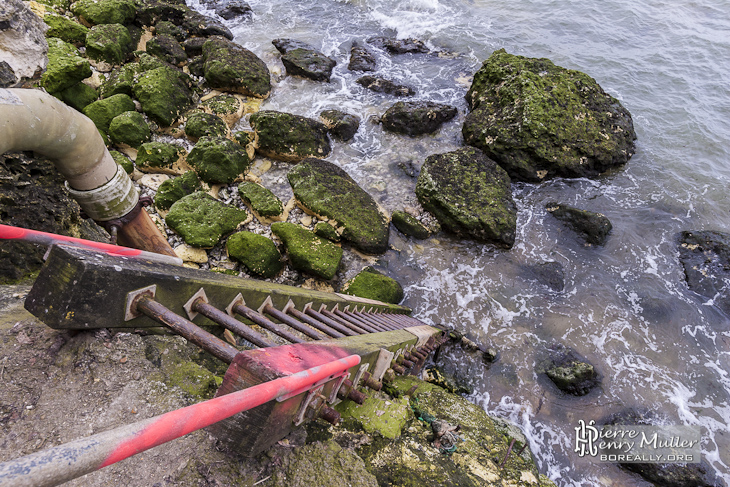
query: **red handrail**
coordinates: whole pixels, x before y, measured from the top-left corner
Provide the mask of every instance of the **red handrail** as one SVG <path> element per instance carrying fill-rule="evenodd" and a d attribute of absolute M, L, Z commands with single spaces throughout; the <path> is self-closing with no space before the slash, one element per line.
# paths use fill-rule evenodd
<path fill-rule="evenodd" d="M 335 376 L 360 364 L 360 355 L 352 355 L 347 357 L 245 389 L 163 414 L 155 417 L 61 445 L 0 464 L 0 487 L 50 487 L 84 475 L 164 443 L 265 403 L 279 397 Z"/>

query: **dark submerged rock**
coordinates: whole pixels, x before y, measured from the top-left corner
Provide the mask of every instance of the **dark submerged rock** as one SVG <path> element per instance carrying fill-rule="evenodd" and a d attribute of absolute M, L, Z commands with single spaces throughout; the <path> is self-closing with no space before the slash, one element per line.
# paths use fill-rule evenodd
<path fill-rule="evenodd" d="M 491 55 L 476 74 L 466 97 L 472 111 L 467 115 L 462 131 L 466 143 L 480 148 L 507 170 L 513 179 L 537 181 L 558 176 L 567 177 L 593 177 L 608 169 L 625 163 L 634 153 L 635 134 L 630 113 L 617 100 L 604 92 L 594 79 L 581 72 L 562 68 L 543 58 L 538 59 L 512 55 L 501 49 Z"/>
<path fill-rule="evenodd" d="M 282 55 L 282 61 L 286 69 L 288 74 L 304 77 L 316 81 L 324 81 L 329 82 L 332 71 L 337 62 L 326 56 L 314 48 L 314 47 L 300 41 L 292 39 L 276 39 L 272 42 Z"/>
<path fill-rule="evenodd" d="M 375 92 L 388 94 L 401 97 L 411 96 L 415 95 L 415 89 L 406 85 L 401 85 L 384 78 L 375 76 L 369 76 L 364 76 L 356 80 L 356 82 L 365 88 Z"/>
<path fill-rule="evenodd" d="M 560 345 L 554 345 L 548 349 L 549 359 L 539 364 L 537 368 L 539 373 L 545 373 L 550 380 L 562 391 L 569 394 L 577 396 L 584 396 L 600 383 L 601 377 L 594 367 L 575 351 L 564 346 Z"/>
<path fill-rule="evenodd" d="M 423 224 L 414 217 L 403 211 L 395 211 L 392 215 L 392 223 L 399 231 L 405 235 L 420 239 L 427 239 L 432 233 Z"/>
<path fill-rule="evenodd" d="M 550 261 L 529 265 L 524 268 L 525 274 L 528 279 L 533 279 L 555 292 L 562 292 L 565 285 L 564 267 L 559 262 Z"/>
<path fill-rule="evenodd" d="M 309 157 L 289 171 L 288 178 L 297 201 L 311 212 L 337 222 L 338 227 L 343 227 L 341 234 L 342 238 L 352 243 L 355 248 L 367 254 L 380 254 L 388 249 L 389 227 L 387 217 L 382 214 L 374 199 L 358 185 L 344 170 L 329 162 Z"/>
<path fill-rule="evenodd" d="M 709 299 L 713 299 L 715 304 L 726 313 L 730 313 L 730 234 L 714 231 L 684 231 L 679 234 L 678 241 L 679 259 L 684 269 L 685 278 L 689 288 L 698 294 Z"/>
<path fill-rule="evenodd" d="M 509 248 L 515 243 L 517 209 L 512 198 L 510 178 L 505 171 L 478 149 L 472 148 L 463 148 L 452 152 L 429 156 L 423 165 L 416 187 L 416 194 L 421 205 L 436 217 L 444 229 L 461 236 L 467 237 Z"/>
<path fill-rule="evenodd" d="M 347 68 L 351 71 L 355 71 L 366 72 L 375 71 L 377 66 L 377 62 L 373 53 L 364 45 L 357 41 L 353 41 L 351 48 L 350 60 Z"/>
<path fill-rule="evenodd" d="M 192 9 L 187 9 L 179 26 L 191 36 L 199 36 L 203 37 L 218 36 L 231 40 L 233 39 L 233 35 L 229 29 L 216 19 L 202 14 Z"/>
<path fill-rule="evenodd" d="M 611 222 L 605 215 L 598 213 L 579 209 L 554 202 L 550 202 L 546 206 L 547 211 L 565 224 L 579 235 L 589 244 L 601 245 L 605 244 L 612 226 Z"/>
<path fill-rule="evenodd" d="M 340 292 L 346 294 L 379 301 L 387 303 L 398 304 L 403 300 L 404 294 L 403 288 L 396 280 L 382 274 L 371 267 L 367 267 L 357 275 L 345 283 Z"/>
<path fill-rule="evenodd" d="M 457 113 L 457 108 L 433 102 L 423 101 L 416 101 L 414 102 L 398 102 L 386 111 L 381 120 L 384 129 L 391 132 L 412 136 L 427 134 L 434 132 L 440 128 L 442 124 L 454 118 Z"/>
<path fill-rule="evenodd" d="M 305 228 L 298 225 L 286 222 L 276 222 L 271 225 L 272 233 L 280 239 L 286 248 L 290 263 L 294 269 L 311 274 L 326 280 L 332 279 L 335 275 L 342 259 L 343 250 L 331 242 L 316 235 Z"/>
<path fill-rule="evenodd" d="M 717 477 L 712 467 L 703 458 L 700 462 L 683 464 L 679 463 L 662 464 L 658 463 L 619 463 L 620 468 L 637 474 L 646 480 L 662 487 L 726 487 L 726 483 Z M 607 425 L 659 425 L 664 422 L 652 411 L 636 409 L 626 409 L 604 419 L 600 423 Z"/>
<path fill-rule="evenodd" d="M 398 39 L 386 37 L 379 37 L 378 36 L 367 39 L 368 43 L 382 49 L 386 50 L 392 54 L 421 53 L 427 53 L 431 50 L 421 41 L 413 38 L 402 39 Z"/>
<path fill-rule="evenodd" d="M 285 38 L 277 38 L 272 41 L 272 43 L 281 54 L 285 54 L 291 50 L 300 49 L 316 51 L 315 47 L 307 43 L 295 39 Z"/>
<path fill-rule="evenodd" d="M 326 110 L 320 113 L 320 118 L 331 135 L 336 138 L 344 142 L 352 139 L 358 130 L 360 122 L 359 118 L 353 115 L 337 110 Z"/>
<path fill-rule="evenodd" d="M 267 98 L 271 89 L 270 73 L 265 63 L 250 51 L 221 37 L 210 38 L 203 46 L 204 66 L 205 77 L 211 87 L 261 98 Z"/>
<path fill-rule="evenodd" d="M 263 155 L 269 157 L 287 162 L 298 162 L 310 156 L 319 157 L 325 157 L 330 153 L 331 148 L 327 135 L 327 129 L 324 124 L 309 118 L 277 111 L 262 110 L 251 115 L 249 123 L 258 136 L 258 146 L 256 150 Z"/>

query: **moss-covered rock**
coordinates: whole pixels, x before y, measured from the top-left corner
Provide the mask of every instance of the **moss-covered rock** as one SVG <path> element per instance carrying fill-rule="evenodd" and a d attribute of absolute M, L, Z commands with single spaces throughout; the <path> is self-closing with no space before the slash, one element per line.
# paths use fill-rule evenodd
<path fill-rule="evenodd" d="M 575 232 L 589 244 L 601 245 L 605 244 L 612 226 L 610 220 L 604 215 L 599 213 L 583 210 L 566 205 L 559 204 L 555 202 L 551 202 L 546 205 L 547 211 L 564 223 Z"/>
<path fill-rule="evenodd" d="M 165 180 L 160 186 L 154 198 L 155 207 L 161 210 L 167 210 L 177 201 L 183 197 L 193 193 L 202 189 L 201 183 L 197 175 L 194 171 L 188 171 L 181 176 Z"/>
<path fill-rule="evenodd" d="M 160 36 L 164 35 L 173 37 L 176 41 L 181 42 L 186 41 L 186 35 L 182 28 L 172 22 L 164 20 L 161 20 L 155 24 L 154 29 L 155 35 Z M 201 38 L 197 38 L 201 44 L 201 48 L 206 39 Z"/>
<path fill-rule="evenodd" d="M 49 27 L 45 37 L 55 37 L 77 46 L 81 46 L 85 44 L 86 36 L 89 30 L 88 28 L 73 20 L 61 15 L 47 13 L 42 19 Z"/>
<path fill-rule="evenodd" d="M 134 0 L 79 0 L 70 5 L 71 11 L 83 20 L 92 25 L 101 24 L 125 24 L 129 23 L 134 19 L 136 6 Z"/>
<path fill-rule="evenodd" d="M 340 292 L 347 294 L 388 303 L 398 304 L 404 299 L 404 292 L 402 286 L 395 280 L 378 272 L 372 268 L 366 268 L 353 278 L 345 283 Z"/>
<path fill-rule="evenodd" d="M 128 58 L 134 48 L 132 39 L 127 28 L 120 24 L 100 24 L 92 27 L 88 32 L 86 38 L 86 52 L 89 57 L 96 60 L 106 62 L 113 65 L 118 65 Z"/>
<path fill-rule="evenodd" d="M 378 487 L 378 483 L 375 477 L 367 471 L 362 459 L 349 449 L 343 448 L 333 441 L 313 443 L 297 449 L 290 455 L 285 456 L 281 467 L 274 471 L 271 481 L 267 484 L 271 487 L 310 487 L 315 486 L 338 487 Z"/>
<path fill-rule="evenodd" d="M 201 137 L 207 136 L 218 137 L 225 137 L 228 133 L 228 127 L 224 121 L 219 117 L 210 113 L 200 112 L 194 112 L 188 116 L 184 129 L 187 137 L 195 142 Z"/>
<path fill-rule="evenodd" d="M 116 163 L 120 165 L 124 170 L 127 174 L 131 174 L 134 170 L 134 163 L 127 157 L 123 154 L 117 151 L 109 150 L 110 154 Z"/>
<path fill-rule="evenodd" d="M 103 99 L 118 94 L 125 94 L 131 96 L 133 93 L 132 88 L 133 88 L 135 76 L 142 71 L 139 63 L 128 63 L 114 68 L 100 87 L 100 94 Z"/>
<path fill-rule="evenodd" d="M 327 222 L 317 222 L 314 227 L 313 231 L 317 235 L 333 242 L 341 242 L 341 237 L 336 228 L 332 225 Z"/>
<path fill-rule="evenodd" d="M 135 54 L 137 58 L 141 72 L 151 71 L 158 68 L 169 68 L 174 69 L 174 67 L 169 63 L 163 60 L 158 57 L 150 55 L 146 52 L 141 52 L 137 51 Z M 179 70 L 175 70 L 178 74 L 183 72 Z"/>
<path fill-rule="evenodd" d="M 236 96 L 227 94 L 221 94 L 202 101 L 198 107 L 206 112 L 217 116 L 223 120 L 227 124 L 229 128 L 234 126 L 243 116 L 245 111 L 245 107 L 240 95 Z"/>
<path fill-rule="evenodd" d="M 322 123 L 309 118 L 282 112 L 266 110 L 251 114 L 250 123 L 258 138 L 258 152 L 265 156 L 288 162 L 298 162 L 308 157 L 325 157 L 330 153 L 331 148 L 327 135 L 327 129 Z"/>
<path fill-rule="evenodd" d="M 146 43 L 146 51 L 150 54 L 155 56 L 167 62 L 176 66 L 181 66 L 187 59 L 187 55 L 178 41 L 172 36 L 161 34 L 157 35 Z"/>
<path fill-rule="evenodd" d="M 154 120 L 164 126 L 169 126 L 192 105 L 194 95 L 191 89 L 192 84 L 189 77 L 180 71 L 167 67 L 161 67 L 145 72 L 139 76 L 136 83 L 133 87 L 133 92 L 136 98 L 140 101 L 143 111 Z"/>
<path fill-rule="evenodd" d="M 190 8 L 186 6 L 184 1 L 170 0 L 137 0 L 137 11 L 135 20 L 139 25 L 152 27 L 161 21 L 169 21 L 179 26 L 183 21 Z"/>
<path fill-rule="evenodd" d="M 258 184 L 249 181 L 245 181 L 238 185 L 238 192 L 243 202 L 257 215 L 264 218 L 271 218 L 275 219 L 283 216 L 284 208 L 282 202 L 268 189 Z"/>
<path fill-rule="evenodd" d="M 137 168 L 141 171 L 146 172 L 160 172 L 170 174 L 181 174 L 185 171 L 182 163 L 182 159 L 185 153 L 185 149 L 179 145 L 163 142 L 148 142 L 141 145 L 139 148 L 136 161 Z"/>
<path fill-rule="evenodd" d="M 462 131 L 466 143 L 480 148 L 507 170 L 512 178 L 536 182 L 551 177 L 592 177 L 608 169 L 625 163 L 634 153 L 635 132 L 630 114 L 617 100 L 604 92 L 594 79 L 583 73 L 556 66 L 548 59 L 538 59 L 512 55 L 502 49 L 495 51 L 476 74 L 467 96 L 472 112 L 467 115 Z"/>
<path fill-rule="evenodd" d="M 730 315 L 730 293 L 727 288 L 730 281 L 730 234 L 716 231 L 683 231 L 678 236 L 678 244 L 679 258 L 684 270 L 685 279 L 689 288 L 700 295 L 713 300 L 713 303 Z"/>
<path fill-rule="evenodd" d="M 398 102 L 388 109 L 381 118 L 382 125 L 385 130 L 392 132 L 411 136 L 415 136 L 432 133 L 439 129 L 442 124 L 454 118 L 458 112 L 455 107 L 428 101 L 414 101 L 412 102 Z"/>
<path fill-rule="evenodd" d="M 205 77 L 211 87 L 261 98 L 267 98 L 271 89 L 270 74 L 267 65 L 252 52 L 234 43 L 222 38 L 212 38 L 203 45 L 204 67 Z"/>
<path fill-rule="evenodd" d="M 394 211 L 391 216 L 393 225 L 403 234 L 409 236 L 419 239 L 425 239 L 431 236 L 430 230 L 414 217 L 404 211 Z"/>
<path fill-rule="evenodd" d="M 151 135 L 150 129 L 142 114 L 135 111 L 128 111 L 117 116 L 110 122 L 108 134 L 113 143 L 118 144 L 125 144 L 134 147 L 138 147 L 149 139 Z"/>
<path fill-rule="evenodd" d="M 188 9 L 185 13 L 180 26 L 189 36 L 212 37 L 219 37 L 228 40 L 232 40 L 234 36 L 228 28 L 215 18 L 202 14 L 192 9 Z"/>
<path fill-rule="evenodd" d="M 341 236 L 359 250 L 369 254 L 380 254 L 388 249 L 389 230 L 388 219 L 381 211 L 374 199 L 358 185 L 344 170 L 329 162 L 309 157 L 289 171 L 288 179 L 297 201 L 311 212 L 337 222 L 338 227 L 342 227 Z"/>
<path fill-rule="evenodd" d="M 54 94 L 65 103 L 79 111 L 82 111 L 87 106 L 98 99 L 98 94 L 97 90 L 81 82 Z"/>
<path fill-rule="evenodd" d="M 210 248 L 220 241 L 223 235 L 230 233 L 240 224 L 249 219 L 248 213 L 244 210 L 228 206 L 203 192 L 195 192 L 180 199 L 173 204 L 165 220 L 168 226 L 183 237 L 186 243 L 195 247 Z"/>
<path fill-rule="evenodd" d="M 84 108 L 83 113 L 92 120 L 98 129 L 104 133 L 108 133 L 110 123 L 116 117 L 122 113 L 135 110 L 135 105 L 132 99 L 128 95 L 118 94 L 104 99 L 95 101 Z"/>
<path fill-rule="evenodd" d="M 352 418 L 365 432 L 379 435 L 385 438 L 394 439 L 400 437 L 401 433 L 409 419 L 413 419 L 413 414 L 408 397 L 392 398 L 385 396 L 379 397 L 375 394 L 372 394 L 360 405 L 352 401 L 345 401 L 340 403 L 335 407 L 344 419 Z"/>
<path fill-rule="evenodd" d="M 81 57 L 77 49 L 72 45 L 57 38 L 48 38 L 48 62 L 46 70 L 41 77 L 41 84 L 49 93 L 57 93 L 75 85 L 92 74 L 91 67 L 89 61 Z"/>
<path fill-rule="evenodd" d="M 517 211 L 511 193 L 511 181 L 506 172 L 479 150 L 474 148 L 463 148 L 452 152 L 429 156 L 426 160 L 419 175 L 416 190 L 416 194 L 421 205 L 436 217 L 444 229 L 461 236 L 468 237 L 510 248 L 515 242 Z"/>
<path fill-rule="evenodd" d="M 240 262 L 250 271 L 264 278 L 270 278 L 275 276 L 281 271 L 284 266 L 279 252 L 276 246 L 272 240 L 266 237 L 250 232 L 239 232 L 230 236 L 226 243 L 228 255 L 232 258 Z"/>
<path fill-rule="evenodd" d="M 342 141 L 348 141 L 353 138 L 359 127 L 360 122 L 359 118 L 354 115 L 337 110 L 326 110 L 320 113 L 320 118 L 331 135 L 336 138 Z"/>
<path fill-rule="evenodd" d="M 224 137 L 201 137 L 188 155 L 187 161 L 196 171 L 202 180 L 211 184 L 231 183 L 249 168 L 251 161 L 246 152 L 240 145 Z"/>
<path fill-rule="evenodd" d="M 283 243 L 288 254 L 290 263 L 293 268 L 327 280 L 331 279 L 335 276 L 343 255 L 343 250 L 330 242 L 317 236 L 301 226 L 285 222 L 276 222 L 271 225 L 272 231 Z"/>

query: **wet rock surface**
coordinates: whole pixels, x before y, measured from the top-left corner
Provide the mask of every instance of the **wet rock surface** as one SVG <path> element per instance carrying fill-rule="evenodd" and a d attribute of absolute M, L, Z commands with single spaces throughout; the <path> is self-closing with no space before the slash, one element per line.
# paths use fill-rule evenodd
<path fill-rule="evenodd" d="M 376 36 L 367 39 L 367 42 L 372 45 L 385 50 L 392 54 L 423 53 L 427 53 L 431 50 L 421 41 L 413 38 L 399 39 L 388 37 L 382 37 Z"/>
<path fill-rule="evenodd" d="M 385 130 L 392 132 L 410 136 L 417 136 L 432 133 L 439 129 L 441 125 L 455 117 L 457 113 L 457 108 L 446 105 L 427 101 L 417 101 L 415 102 L 398 102 L 387 110 L 381 118 L 381 122 Z"/>
<path fill-rule="evenodd" d="M 430 230 L 414 217 L 403 211 L 396 211 L 391 215 L 393 224 L 402 234 L 419 239 L 427 239 L 431 234 Z"/>
<path fill-rule="evenodd" d="M 327 134 L 327 128 L 321 122 L 305 117 L 277 111 L 263 110 L 253 114 L 250 118 L 250 123 L 258 138 L 257 152 L 269 157 L 287 162 L 298 162 L 308 157 L 325 157 L 332 151 Z"/>
<path fill-rule="evenodd" d="M 582 396 L 587 394 L 601 382 L 601 376 L 593 365 L 575 351 L 561 345 L 553 345 L 547 349 L 548 359 L 544 360 L 537 365 L 537 373 L 544 373 L 554 383 L 557 388 L 566 393 L 577 396 Z"/>
<path fill-rule="evenodd" d="M 211 184 L 231 183 L 241 176 L 250 166 L 251 160 L 243 147 L 237 143 L 224 137 L 210 137 L 206 136 L 200 138 L 187 157 L 187 162 L 195 169 L 201 180 Z"/>
<path fill-rule="evenodd" d="M 382 77 L 368 75 L 360 78 L 355 81 L 365 88 L 375 92 L 388 94 L 393 96 L 406 97 L 415 95 L 415 90 L 410 86 L 399 84 Z"/>
<path fill-rule="evenodd" d="M 509 248 L 515 243 L 517 210 L 512 198 L 510 178 L 505 171 L 478 149 L 465 148 L 452 152 L 429 156 L 422 167 L 416 188 L 416 194 L 421 205 L 435 216 L 444 229 L 461 236 L 471 238 Z"/>
<path fill-rule="evenodd" d="M 679 260 L 684 270 L 685 279 L 689 288 L 700 295 L 710 300 L 726 313 L 730 313 L 730 294 L 728 290 L 730 286 L 730 234 L 714 231 L 684 231 L 679 234 L 678 239 Z"/>
<path fill-rule="evenodd" d="M 612 228 L 610 220 L 603 214 L 576 208 L 566 205 L 553 202 L 548 202 L 546 206 L 547 211 L 567 226 L 582 238 L 586 243 L 596 245 L 604 245 Z"/>
<path fill-rule="evenodd" d="M 353 278 L 346 282 L 340 292 L 347 294 L 388 303 L 398 304 L 404 299 L 404 292 L 400 283 L 394 279 L 384 275 L 371 267 L 367 267 Z"/>
<path fill-rule="evenodd" d="M 350 53 L 350 60 L 347 68 L 351 71 L 357 71 L 364 72 L 375 71 L 377 67 L 377 61 L 373 53 L 363 44 L 358 41 L 353 41 Z"/>
<path fill-rule="evenodd" d="M 501 49 L 492 54 L 475 76 L 467 97 L 471 110 L 464 123 L 462 132 L 466 143 L 480 148 L 507 170 L 511 177 L 517 180 L 537 181 L 558 176 L 567 177 L 593 177 L 608 169 L 625 163 L 634 153 L 635 134 L 631 115 L 616 99 L 605 93 L 592 78 L 578 71 L 564 69 L 543 58 L 538 59 L 512 55 Z"/>
<path fill-rule="evenodd" d="M 329 162 L 312 158 L 308 158 L 290 170 L 287 176 L 297 201 L 309 211 L 323 218 L 334 220 L 338 227 L 343 227 L 339 233 L 357 249 L 368 254 L 377 254 L 385 252 L 388 247 L 389 230 L 388 219 L 381 211 L 374 199 L 358 185 L 344 170 Z"/>
<path fill-rule="evenodd" d="M 361 122 L 357 116 L 337 110 L 326 110 L 320 113 L 320 118 L 331 135 L 337 139 L 344 142 L 351 140 L 356 133 Z"/>

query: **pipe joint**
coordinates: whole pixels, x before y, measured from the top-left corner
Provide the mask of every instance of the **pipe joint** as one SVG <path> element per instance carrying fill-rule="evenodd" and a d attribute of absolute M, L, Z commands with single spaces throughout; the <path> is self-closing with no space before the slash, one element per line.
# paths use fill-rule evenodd
<path fill-rule="evenodd" d="M 66 181 L 66 187 L 72 196 L 84 210 L 89 217 L 98 222 L 102 222 L 119 219 L 133 211 L 137 205 L 139 199 L 138 192 L 131 180 L 121 166 L 117 166 L 117 170 L 111 180 L 101 186 L 94 189 L 81 191 L 73 188 Z"/>

